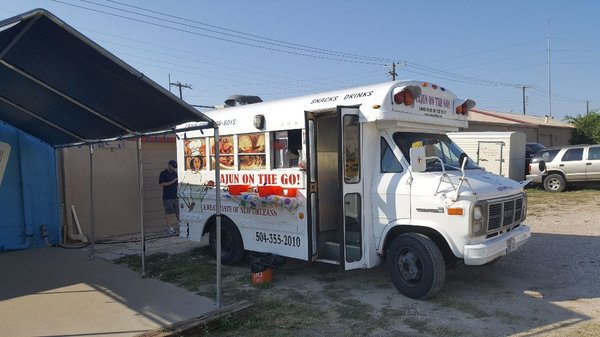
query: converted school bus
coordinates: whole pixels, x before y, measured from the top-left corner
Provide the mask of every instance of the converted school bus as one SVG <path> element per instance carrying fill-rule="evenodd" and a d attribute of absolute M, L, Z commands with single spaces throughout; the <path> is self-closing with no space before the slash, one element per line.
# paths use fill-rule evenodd
<path fill-rule="evenodd" d="M 445 279 L 445 267 L 460 259 L 470 265 L 486 264 L 520 247 L 530 236 L 529 228 L 523 224 L 526 212 L 526 197 L 520 184 L 512 180 L 486 172 L 473 163 L 445 134 L 467 126 L 466 115 L 476 102 L 459 99 L 446 89 L 427 82 L 406 81 L 385 83 L 270 102 L 239 106 L 206 112 L 207 116 L 220 123 L 218 145 L 211 131 L 180 133 L 178 143 L 180 218 L 181 233 L 198 242 L 206 234 L 214 251 L 216 244 L 215 215 L 216 211 L 215 170 L 218 163 L 223 190 L 221 199 L 223 263 L 236 263 L 246 251 L 267 252 L 291 258 L 341 265 L 344 269 L 370 268 L 387 261 L 394 285 L 406 296 L 423 299 L 433 297 L 441 288 Z M 217 148 L 220 156 L 219 163 L 214 159 Z"/>

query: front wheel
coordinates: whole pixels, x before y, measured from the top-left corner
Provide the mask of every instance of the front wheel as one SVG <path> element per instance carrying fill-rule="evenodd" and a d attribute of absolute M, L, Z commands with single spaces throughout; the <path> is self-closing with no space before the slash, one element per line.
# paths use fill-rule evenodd
<path fill-rule="evenodd" d="M 237 263 L 241 260 L 244 254 L 243 240 L 242 239 L 239 231 L 235 225 L 228 218 L 223 218 L 221 225 L 221 262 L 228 265 Z M 209 234 L 209 244 L 214 257 L 216 255 L 217 246 L 216 248 L 217 238 L 216 223 L 213 225 Z"/>
<path fill-rule="evenodd" d="M 443 256 L 437 245 L 427 236 L 417 233 L 409 233 L 400 235 L 394 239 L 388 251 L 387 262 L 388 268 L 391 275 L 392 281 L 400 293 L 408 297 L 416 299 L 429 299 L 435 296 L 441 289 L 445 281 L 446 270 Z"/>
<path fill-rule="evenodd" d="M 566 186 L 566 182 L 562 175 L 558 174 L 549 174 L 544 180 L 543 185 L 546 191 L 551 192 L 562 192 L 565 190 Z"/>

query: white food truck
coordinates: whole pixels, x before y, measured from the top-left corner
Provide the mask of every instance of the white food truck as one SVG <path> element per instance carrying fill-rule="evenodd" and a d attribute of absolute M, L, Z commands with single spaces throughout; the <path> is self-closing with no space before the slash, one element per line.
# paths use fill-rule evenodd
<path fill-rule="evenodd" d="M 476 166 L 445 134 L 467 126 L 466 116 L 475 103 L 471 100 L 461 100 L 444 88 L 428 82 L 399 81 L 256 104 L 243 105 L 210 111 L 205 114 L 219 123 L 219 144 L 215 145 L 212 130 L 178 133 L 177 156 L 179 164 L 180 234 L 198 242 L 207 234 L 214 253 L 216 244 L 215 148 L 219 151 L 222 225 L 222 263 L 237 263 L 246 251 L 271 253 L 286 257 L 340 265 L 344 269 L 370 268 L 386 262 L 394 284 L 402 294 L 412 298 L 427 299 L 439 292 L 445 281 L 446 267 L 460 260 L 469 265 L 483 265 L 517 249 L 531 237 L 529 227 L 525 225 L 527 198 L 520 183 L 485 171 Z"/>

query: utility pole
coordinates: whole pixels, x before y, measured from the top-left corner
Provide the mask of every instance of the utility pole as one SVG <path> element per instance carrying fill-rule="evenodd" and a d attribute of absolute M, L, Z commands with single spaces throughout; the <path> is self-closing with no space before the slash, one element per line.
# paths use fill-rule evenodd
<path fill-rule="evenodd" d="M 522 86 L 522 92 L 523 108 L 523 115 L 526 115 L 526 96 L 525 94 L 526 86 Z"/>
<path fill-rule="evenodd" d="M 192 89 L 192 86 L 189 84 L 182 83 L 178 81 L 176 82 L 170 82 L 169 85 L 169 89 L 171 86 L 175 86 L 179 88 L 179 95 L 181 100 L 183 100 L 182 95 L 182 88 Z"/>
<path fill-rule="evenodd" d="M 586 115 L 589 115 L 589 100 L 587 100 L 586 103 Z"/>
<path fill-rule="evenodd" d="M 552 118 L 552 103 L 551 98 L 552 94 L 551 89 L 551 73 L 550 52 L 550 34 L 549 29 L 550 19 L 548 19 L 547 22 L 547 51 L 548 81 L 548 103 L 549 117 Z"/>
<path fill-rule="evenodd" d="M 395 62 L 391 64 L 391 69 L 392 70 L 388 71 L 388 75 L 390 75 L 392 76 L 392 80 L 395 81 L 396 79 L 397 74 L 396 71 L 396 64 Z"/>

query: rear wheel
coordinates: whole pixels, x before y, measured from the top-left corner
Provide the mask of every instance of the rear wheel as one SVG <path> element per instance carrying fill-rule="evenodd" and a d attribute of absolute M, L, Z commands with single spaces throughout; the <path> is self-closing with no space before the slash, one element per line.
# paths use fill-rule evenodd
<path fill-rule="evenodd" d="M 394 239 L 389 249 L 387 259 L 388 268 L 395 286 L 405 296 L 416 299 L 428 299 L 434 297 L 441 289 L 445 281 L 446 272 L 444 259 L 440 250 L 436 244 L 428 237 L 424 235 L 416 233 L 409 233 L 398 236 Z"/>
<path fill-rule="evenodd" d="M 551 192 L 562 192 L 565 190 L 566 186 L 566 182 L 563 176 L 559 174 L 549 174 L 544 180 L 543 185 L 546 191 Z"/>
<path fill-rule="evenodd" d="M 221 262 L 224 264 L 234 264 L 240 261 L 244 254 L 243 240 L 242 239 L 239 231 L 233 222 L 226 218 L 222 218 L 221 229 Z M 214 257 L 216 256 L 217 246 L 216 248 L 217 239 L 216 222 L 212 227 L 209 236 L 209 244 Z"/>

